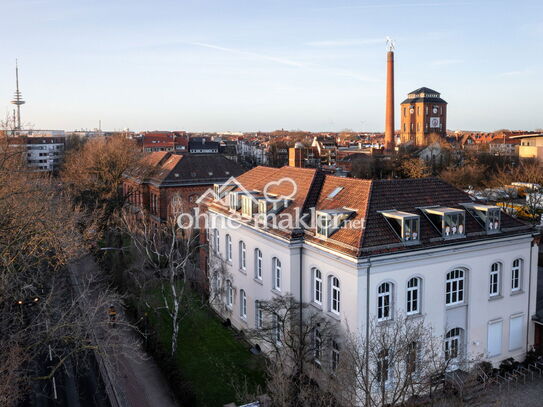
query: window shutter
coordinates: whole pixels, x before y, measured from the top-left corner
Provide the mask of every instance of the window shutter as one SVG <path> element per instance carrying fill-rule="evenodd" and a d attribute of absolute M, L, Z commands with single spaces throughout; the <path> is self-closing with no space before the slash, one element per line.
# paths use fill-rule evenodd
<path fill-rule="evenodd" d="M 513 350 L 518 349 L 522 347 L 523 331 L 523 315 L 515 317 L 510 319 L 509 342 L 509 350 Z"/>
<path fill-rule="evenodd" d="M 491 323 L 488 325 L 487 352 L 490 357 L 499 355 L 501 353 L 502 341 L 502 328 L 503 322 L 499 321 L 497 322 Z"/>

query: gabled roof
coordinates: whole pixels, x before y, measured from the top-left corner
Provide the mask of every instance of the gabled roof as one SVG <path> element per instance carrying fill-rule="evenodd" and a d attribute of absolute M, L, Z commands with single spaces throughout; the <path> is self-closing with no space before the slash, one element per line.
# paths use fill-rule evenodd
<path fill-rule="evenodd" d="M 154 185 L 162 187 L 173 186 L 178 186 L 190 184 L 202 184 L 207 185 L 226 181 L 228 178 L 238 176 L 243 173 L 243 169 L 235 162 L 217 154 L 207 155 L 181 155 L 168 152 L 153 152 L 144 157 L 139 165 L 124 174 L 126 177 L 134 179 L 142 183 L 150 183 Z"/>

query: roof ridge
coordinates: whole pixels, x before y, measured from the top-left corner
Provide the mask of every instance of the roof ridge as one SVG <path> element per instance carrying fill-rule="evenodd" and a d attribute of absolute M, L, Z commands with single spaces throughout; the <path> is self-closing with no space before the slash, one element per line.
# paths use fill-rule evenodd
<path fill-rule="evenodd" d="M 357 257 L 360 257 L 362 253 L 362 250 L 364 246 L 366 233 L 366 228 L 365 228 L 368 215 L 369 208 L 372 200 L 373 192 L 373 187 L 375 180 L 369 180 L 370 184 L 368 193 L 368 197 L 365 208 L 363 209 L 365 210 L 364 217 L 364 224 L 363 226 L 364 228 L 359 242 L 358 249 Z"/>

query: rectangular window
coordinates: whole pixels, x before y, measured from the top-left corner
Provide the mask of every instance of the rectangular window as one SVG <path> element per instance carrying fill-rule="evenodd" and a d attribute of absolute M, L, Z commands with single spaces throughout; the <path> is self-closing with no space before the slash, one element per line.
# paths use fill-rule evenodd
<path fill-rule="evenodd" d="M 509 349 L 510 351 L 522 348 L 523 344 L 523 316 L 521 315 L 519 316 L 513 317 L 510 319 L 509 336 Z"/>
<path fill-rule="evenodd" d="M 256 301 L 255 304 L 255 324 L 256 328 L 260 328 L 259 329 L 263 327 L 263 311 L 258 301 Z"/>

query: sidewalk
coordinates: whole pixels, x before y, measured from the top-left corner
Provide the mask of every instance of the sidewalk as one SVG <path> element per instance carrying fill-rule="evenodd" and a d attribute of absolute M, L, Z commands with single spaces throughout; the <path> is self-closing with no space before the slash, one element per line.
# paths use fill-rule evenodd
<path fill-rule="evenodd" d="M 143 350 L 140 343 L 133 355 L 117 354 L 110 358 L 102 367 L 108 370 L 107 376 L 102 379 L 111 383 L 106 383 L 106 387 L 110 386 L 116 397 L 119 407 L 177 407 L 167 383 L 153 359 Z M 69 271 L 77 282 L 82 277 L 97 271 L 97 266 L 92 256 L 88 255 L 69 265 Z M 134 333 L 120 327 L 115 328 L 118 340 L 128 343 L 134 343 Z M 107 369 L 108 364 L 116 367 L 113 369 Z M 100 332 L 95 332 L 98 336 Z"/>

